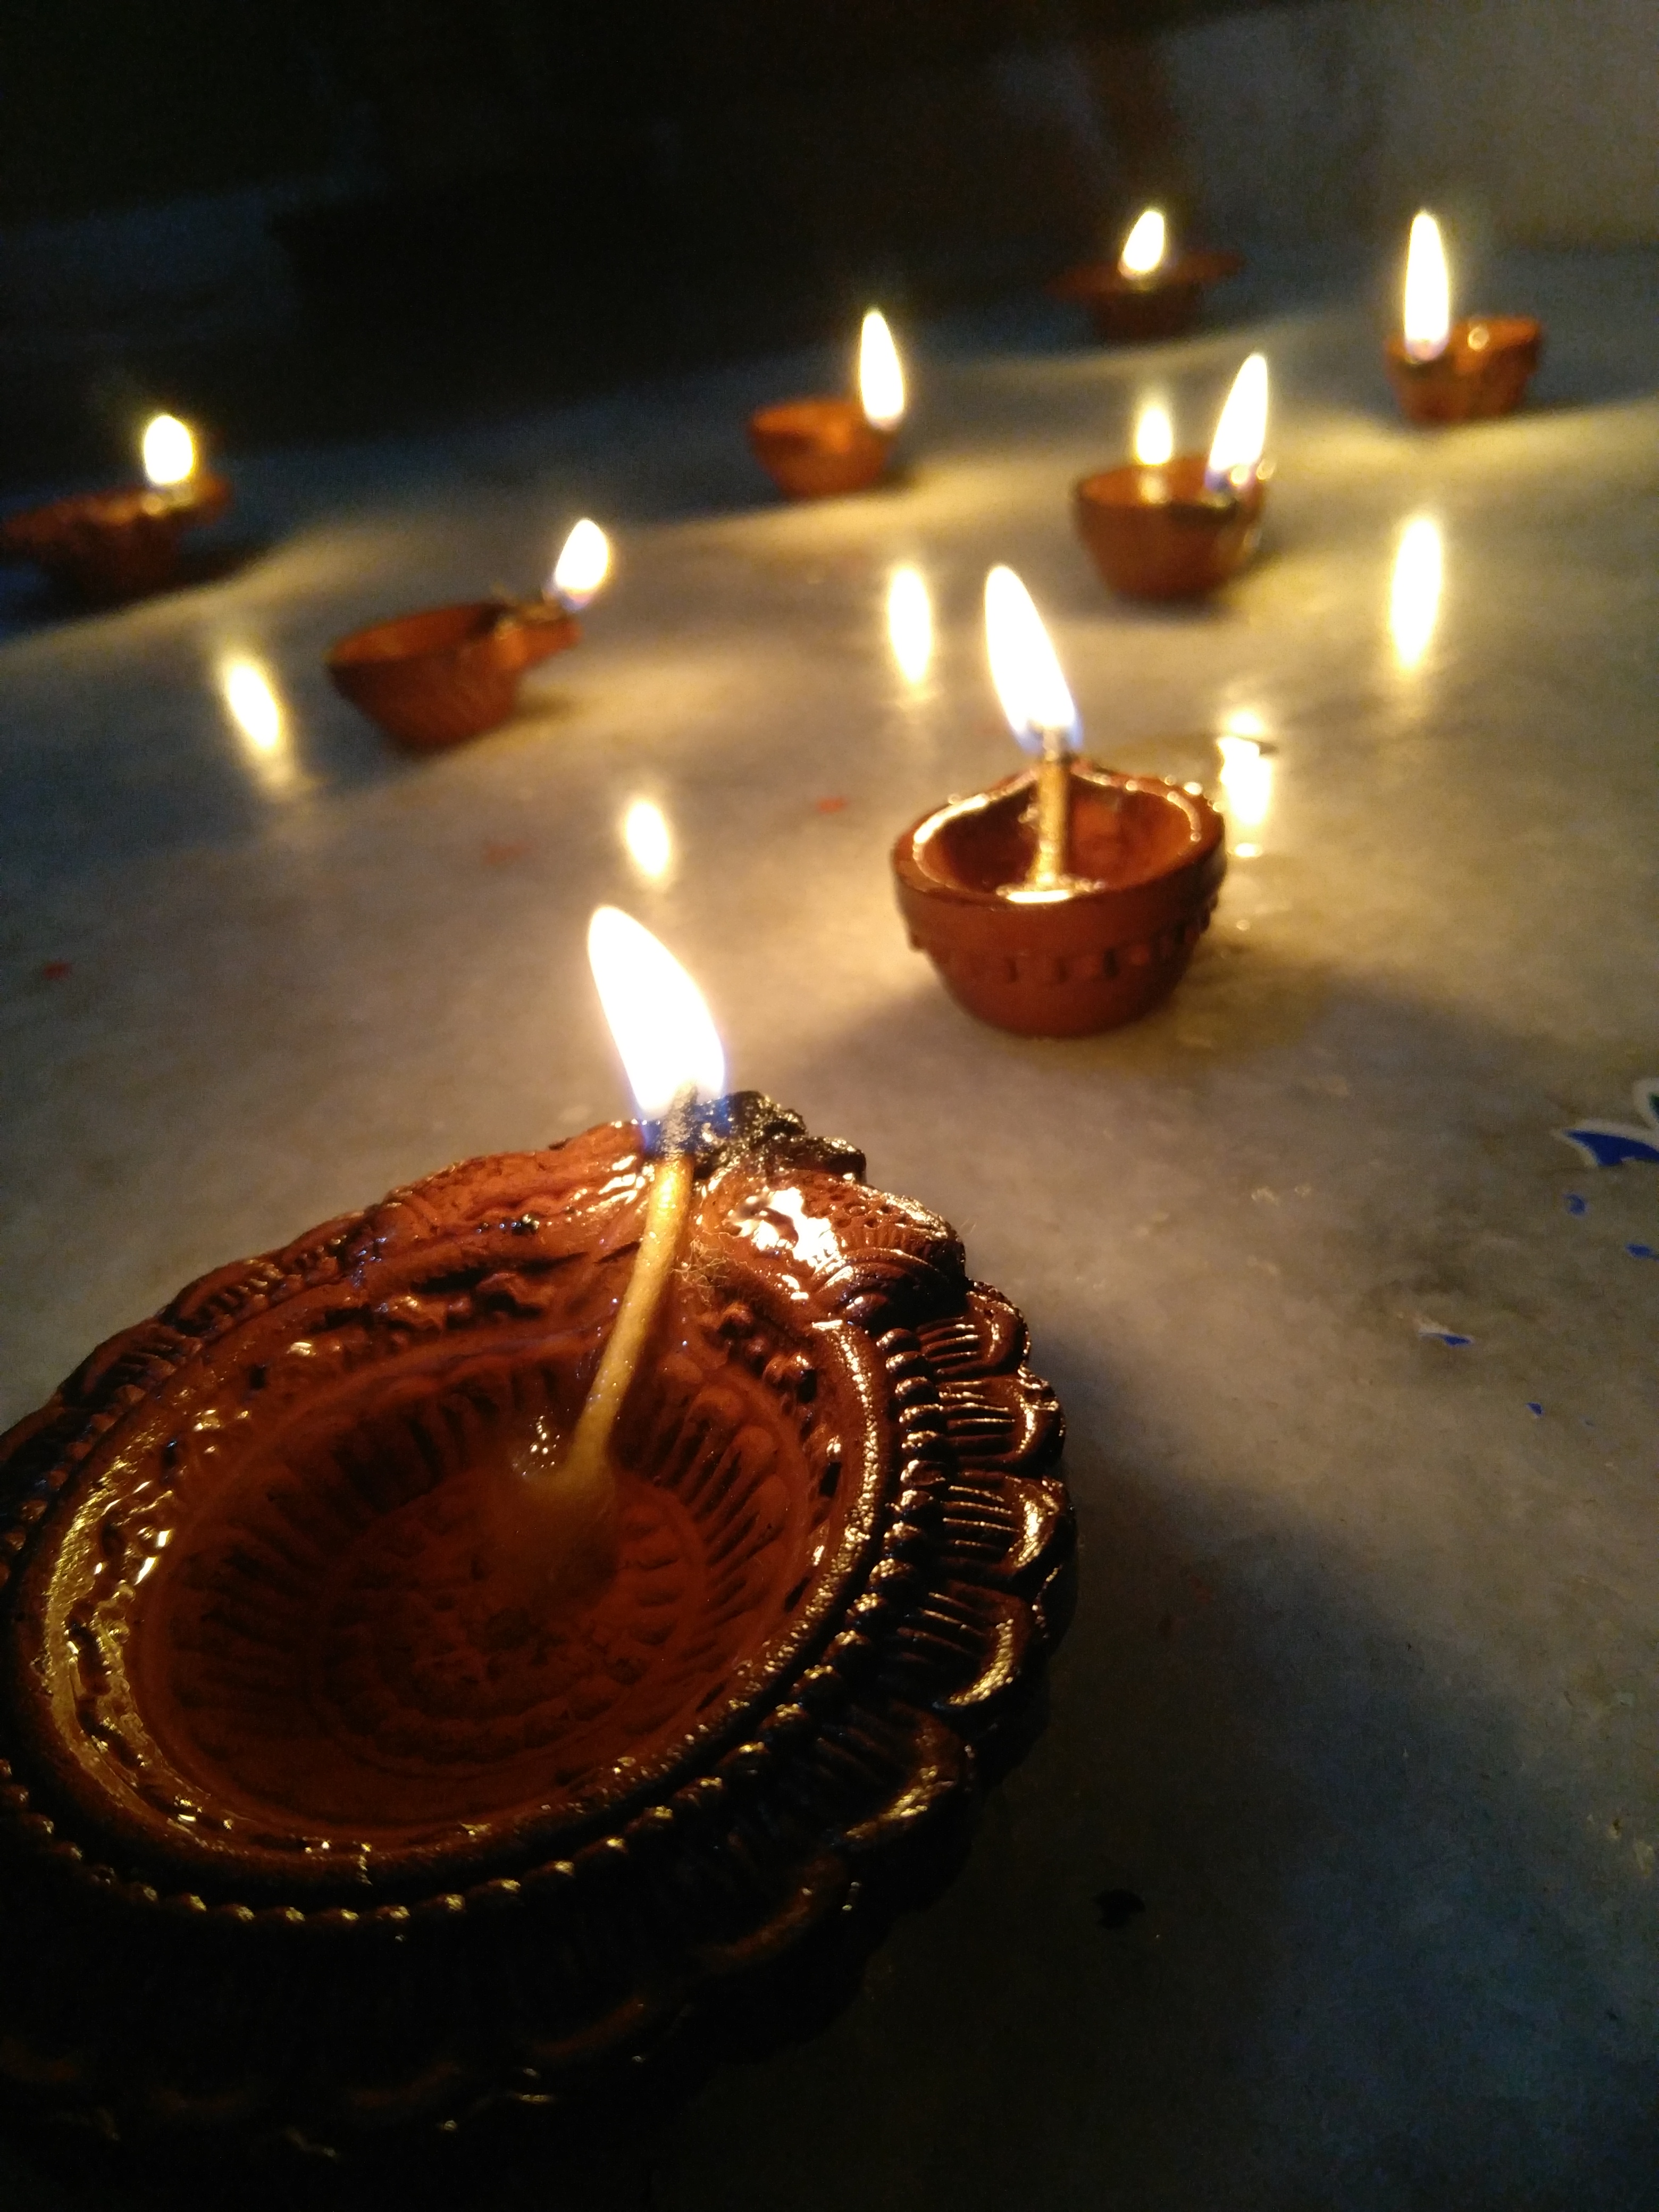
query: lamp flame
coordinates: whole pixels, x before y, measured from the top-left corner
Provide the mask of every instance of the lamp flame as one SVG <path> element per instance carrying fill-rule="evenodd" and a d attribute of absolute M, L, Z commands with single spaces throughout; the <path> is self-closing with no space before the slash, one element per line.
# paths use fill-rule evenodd
<path fill-rule="evenodd" d="M 573 526 L 562 546 L 550 580 L 548 596 L 558 599 L 573 612 L 580 611 L 598 592 L 610 571 L 611 549 L 605 532 L 591 520 L 584 517 Z"/>
<path fill-rule="evenodd" d="M 902 675 L 912 686 L 920 685 L 927 677 L 933 650 L 933 628 L 931 602 L 924 580 L 916 568 L 906 566 L 895 569 L 890 580 L 886 605 L 888 633 L 892 652 Z"/>
<path fill-rule="evenodd" d="M 1142 407 L 1137 417 L 1133 436 L 1134 457 L 1139 465 L 1148 467 L 1160 466 L 1169 462 L 1174 453 L 1174 428 L 1168 409 L 1159 401 L 1149 401 Z"/>
<path fill-rule="evenodd" d="M 1397 663 L 1405 672 L 1415 669 L 1423 659 L 1436 629 L 1443 582 L 1443 544 L 1438 523 L 1427 514 L 1410 518 L 1401 532 L 1392 575 L 1389 619 Z"/>
<path fill-rule="evenodd" d="M 690 975 L 652 933 L 619 908 L 602 906 L 592 914 L 588 933 L 588 952 L 594 981 L 643 1123 L 659 1122 L 689 1093 L 694 1101 L 714 1103 L 726 1094 L 724 1052 L 703 998 Z"/>
<path fill-rule="evenodd" d="M 984 586 L 987 645 L 994 682 L 1015 740 L 1028 752 L 1046 757 L 1075 751 L 1081 732 L 1078 714 L 1048 634 L 1023 582 L 1011 568 L 1000 565 L 990 569 Z"/>
<path fill-rule="evenodd" d="M 1258 352 L 1248 357 L 1238 372 L 1222 410 L 1206 464 L 1205 482 L 1207 490 L 1245 492 L 1258 472 L 1265 444 L 1268 404 L 1268 373 L 1265 356 Z"/>
<path fill-rule="evenodd" d="M 1439 357 L 1447 349 L 1450 322 L 1449 277 L 1440 230 L 1433 216 L 1421 210 L 1413 218 L 1410 233 L 1403 304 L 1403 341 L 1406 352 L 1413 361 L 1425 362 Z"/>
<path fill-rule="evenodd" d="M 861 405 L 867 421 L 875 429 L 890 431 L 895 428 L 905 412 L 906 397 L 902 370 L 889 326 L 879 311 L 872 309 L 864 316 L 860 338 L 859 377 Z"/>
<path fill-rule="evenodd" d="M 197 460 L 195 441 L 187 426 L 177 417 L 165 413 L 153 416 L 143 431 L 141 447 L 143 464 L 148 481 L 158 489 L 181 484 L 194 472 Z"/>
<path fill-rule="evenodd" d="M 1127 277 L 1146 276 L 1155 271 L 1166 258 L 1167 225 L 1162 210 L 1148 207 L 1137 220 L 1127 237 L 1119 258 L 1119 272 Z"/>

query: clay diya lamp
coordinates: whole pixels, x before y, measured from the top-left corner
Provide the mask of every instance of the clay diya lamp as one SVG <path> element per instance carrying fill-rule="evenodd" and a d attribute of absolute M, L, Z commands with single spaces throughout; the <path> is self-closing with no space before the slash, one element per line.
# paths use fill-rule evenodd
<path fill-rule="evenodd" d="M 1267 473 L 1261 459 L 1266 434 L 1268 384 L 1266 358 L 1256 353 L 1242 365 L 1222 411 L 1209 454 L 1170 457 L 1169 420 L 1161 409 L 1144 410 L 1137 427 L 1137 462 L 1082 478 L 1073 489 L 1074 525 L 1109 588 L 1125 596 L 1163 599 L 1199 596 L 1220 586 L 1250 558 L 1259 541 Z"/>
<path fill-rule="evenodd" d="M 596 524 L 584 519 L 570 532 L 543 596 L 525 601 L 502 597 L 434 608 L 371 625 L 336 641 L 325 662 L 336 689 L 399 743 L 414 750 L 437 750 L 479 735 L 507 721 L 516 708 L 520 680 L 527 669 L 578 642 L 581 634 L 577 615 L 599 590 L 609 566 L 608 542 Z"/>
<path fill-rule="evenodd" d="M 1052 296 L 1084 306 L 1100 339 L 1115 343 L 1144 343 L 1182 336 L 1197 322 L 1206 289 L 1243 269 L 1243 257 L 1231 252 L 1170 248 L 1165 219 L 1159 210 L 1149 208 L 1133 226 L 1116 261 L 1093 261 L 1068 268 L 1048 286 Z"/>
<path fill-rule="evenodd" d="M 1504 416 L 1518 408 L 1542 356 L 1543 325 L 1532 317 L 1491 316 L 1450 319 L 1449 276 L 1438 225 L 1429 213 L 1418 213 L 1410 233 L 1401 332 L 1387 340 L 1385 362 L 1401 410 L 1408 420 L 1419 424 L 1448 424 Z"/>
<path fill-rule="evenodd" d="M 864 319 L 860 337 L 858 398 L 823 396 L 781 403 L 757 410 L 749 420 L 747 434 L 756 457 L 787 497 L 805 500 L 866 490 L 888 472 L 896 430 L 906 407 L 902 370 L 884 317 L 873 309 Z"/>
<path fill-rule="evenodd" d="M 892 856 L 899 905 L 914 946 L 930 956 L 951 995 L 977 1018 L 1018 1034 L 1066 1037 L 1111 1029 L 1146 1013 L 1174 990 L 1212 916 L 1225 867 L 1222 818 L 1194 788 L 1109 772 L 1079 757 L 1077 715 L 1042 625 L 1018 579 L 1004 568 L 987 578 L 987 623 L 994 678 L 1016 738 L 1038 757 L 1033 769 L 924 815 L 897 840 Z"/>
<path fill-rule="evenodd" d="M 28 2111 L 139 2142 L 301 2140 L 312 2150 L 460 2125 L 505 2105 L 583 2111 L 688 2050 L 700 2063 L 762 2040 L 789 1990 L 844 1954 L 854 1960 L 951 1863 L 984 1783 L 1035 1724 L 1032 1692 L 1067 1614 L 1072 1516 L 1056 1473 L 1062 1423 L 1012 1305 L 969 1278 L 953 1231 L 921 1206 L 866 1188 L 861 1156 L 750 1092 L 701 1103 L 685 1087 L 669 1124 L 603 1126 L 547 1150 L 469 1160 L 204 1279 L 94 1353 L 0 1448 L 0 2081 Z M 643 1321 L 593 1488 L 556 1502 L 624 1326 Z"/>
<path fill-rule="evenodd" d="M 71 496 L 12 515 L 0 523 L 0 561 L 32 562 L 54 583 L 71 595 L 93 603 L 114 603 L 162 590 L 179 580 L 182 538 L 188 531 L 216 521 L 230 506 L 231 489 L 224 477 L 199 470 L 194 439 L 185 424 L 169 415 L 153 417 L 141 443 L 147 483 Z"/>

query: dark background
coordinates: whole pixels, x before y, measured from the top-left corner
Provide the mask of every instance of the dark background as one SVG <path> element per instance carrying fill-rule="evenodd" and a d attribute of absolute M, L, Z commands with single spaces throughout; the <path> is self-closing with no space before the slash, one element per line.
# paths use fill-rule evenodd
<path fill-rule="evenodd" d="M 1243 7 L 1149 0 L 635 0 L 617 6 L 514 0 L 13 0 L 0 15 L 0 234 L 27 240 L 33 284 L 0 297 L 0 483 L 21 486 L 125 458 L 134 413 L 173 403 L 227 445 L 414 424 L 436 412 L 514 405 L 840 331 L 871 296 L 907 311 L 966 301 L 1029 282 L 1119 229 L 1149 197 L 1189 214 L 1187 168 L 1152 33 Z M 1069 56 L 1085 109 L 1069 134 L 1018 98 L 1018 72 L 1060 50 Z M 153 210 L 149 227 L 79 221 Z M 249 257 L 253 233 L 273 240 L 267 261 Z M 1079 131 L 1099 158 L 1079 160 Z"/>

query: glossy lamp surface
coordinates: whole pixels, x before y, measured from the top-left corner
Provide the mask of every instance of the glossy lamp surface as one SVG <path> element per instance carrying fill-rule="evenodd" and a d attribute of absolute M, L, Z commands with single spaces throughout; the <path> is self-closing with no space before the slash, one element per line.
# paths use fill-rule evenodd
<path fill-rule="evenodd" d="M 1133 1021 L 1166 998 L 1179 981 L 1210 919 L 1226 866 L 1220 817 L 1201 797 L 1153 779 L 1120 776 L 1079 760 L 1071 775 L 1070 871 L 1087 886 L 1042 902 L 1010 899 L 1006 888 L 1024 878 L 1035 848 L 1032 777 L 1029 773 L 925 817 L 900 837 L 892 855 L 900 908 L 914 945 L 928 954 L 953 996 L 980 1019 L 1027 1036 L 1085 1035 Z"/>
<path fill-rule="evenodd" d="M 868 489 L 881 480 L 890 465 L 894 434 L 871 424 L 858 403 L 849 398 L 822 398 L 781 403 L 759 410 L 750 418 L 749 440 L 756 457 L 787 497 L 802 500 L 835 496 Z"/>
<path fill-rule="evenodd" d="M 1489 419 L 1509 414 L 1519 407 L 1542 356 L 1543 329 L 1535 319 L 1515 316 L 1467 318 L 1453 325 L 1444 352 L 1425 362 L 1413 358 L 1398 334 L 1389 339 L 1384 357 L 1401 412 L 1411 421 L 1430 426 Z"/>
<path fill-rule="evenodd" d="M 616 1437 L 621 1550 L 614 1578 L 574 1605 L 550 1607 L 522 1571 L 531 1507 L 499 1442 L 548 1422 L 568 1435 L 637 1242 L 653 1172 L 633 1124 L 599 1127 L 560 1146 L 461 1163 L 253 1260 L 225 1265 L 95 1352 L 52 1401 L 0 1441 L 0 2082 L 64 2121 L 105 2112 L 131 2139 L 307 2140 L 336 2151 L 401 2129 L 455 2128 L 515 2099 L 583 2102 L 611 2068 L 629 2081 L 661 2044 L 824 1943 L 870 1944 L 895 1910 L 949 1875 L 972 1818 L 982 1762 L 1015 1754 L 1046 1656 L 1070 1615 L 1071 1510 L 1057 1474 L 1060 1407 L 1024 1362 L 1024 1324 L 1006 1300 L 969 1278 L 948 1224 L 862 1183 L 862 1157 L 751 1093 L 726 1100 L 702 1148 L 689 1249 Z"/>
<path fill-rule="evenodd" d="M 1150 343 L 1185 335 L 1197 322 L 1207 289 L 1239 272 L 1244 264 L 1241 255 L 1224 250 L 1194 249 L 1176 254 L 1146 276 L 1126 275 L 1113 259 L 1082 264 L 1064 271 L 1049 284 L 1053 297 L 1083 307 L 1097 337 L 1108 344 Z"/>
<path fill-rule="evenodd" d="M 29 561 L 68 592 L 92 603 L 115 602 L 161 591 L 179 580 L 181 540 L 186 532 L 216 521 L 231 506 L 231 488 L 225 477 L 204 471 L 180 486 L 163 490 L 138 487 L 79 495 L 0 520 L 0 561 Z"/>
<path fill-rule="evenodd" d="M 438 608 L 371 625 L 336 642 L 327 655 L 328 672 L 337 690 L 401 744 L 414 750 L 440 750 L 495 728 L 509 718 L 516 707 L 520 678 L 527 668 L 579 641 L 581 629 L 575 617 L 555 607 L 522 611 L 501 601 L 478 601 Z"/>
<path fill-rule="evenodd" d="M 1265 474 L 1255 476 L 1243 492 L 1206 493 L 1204 456 L 1187 454 L 1159 465 L 1131 465 L 1085 477 L 1073 487 L 1073 523 L 1106 585 L 1115 592 L 1132 598 L 1176 599 L 1195 597 L 1216 589 L 1249 560 L 1259 541 L 1267 488 Z"/>

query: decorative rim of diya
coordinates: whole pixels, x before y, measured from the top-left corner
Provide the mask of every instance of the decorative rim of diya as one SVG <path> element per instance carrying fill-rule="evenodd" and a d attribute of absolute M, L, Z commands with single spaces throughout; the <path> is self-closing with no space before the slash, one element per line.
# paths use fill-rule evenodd
<path fill-rule="evenodd" d="M 900 908 L 915 947 L 927 953 L 953 996 L 976 1018 L 1019 1034 L 1060 1036 L 1094 1033 L 1139 1018 L 1175 989 L 1211 919 L 1226 869 L 1224 820 L 1201 794 L 1162 779 L 1113 773 L 1079 756 L 1070 760 L 1070 877 L 1051 896 L 1018 895 L 1036 846 L 1040 770 L 1029 769 L 925 814 L 897 839 L 891 854 Z M 1144 835 L 1140 856 L 1125 870 L 1113 867 L 1109 841 L 1131 808 Z"/>
<path fill-rule="evenodd" d="M 218 1269 L 89 1357 L 44 1408 L 0 1440 L 0 2085 L 35 2112 L 88 2115 L 122 2135 L 302 2130 L 312 2142 L 454 2121 L 507 2098 L 544 2102 L 695 2026 L 698 2038 L 837 1926 L 878 1929 L 959 1843 L 987 1762 L 1016 1754 L 1042 1665 L 1070 1611 L 1072 1533 L 1054 1397 L 1026 1366 L 1024 1322 L 1000 1293 L 971 1281 L 947 1224 L 862 1183 L 863 1158 L 749 1092 L 702 1129 L 695 1221 L 660 1357 L 641 1372 L 619 1431 L 618 1463 L 635 1476 L 612 1615 L 659 1645 L 592 1636 L 586 1674 L 632 1720 L 592 1720 L 574 1689 L 539 1736 L 533 1699 L 499 1713 L 500 1672 L 422 1674 L 427 1644 L 371 1638 L 372 1665 L 313 1679 L 321 1623 L 388 1620 L 472 1553 L 450 1522 L 477 1427 L 590 1374 L 641 1224 L 649 1171 L 633 1124 L 609 1125 L 543 1152 L 462 1163 L 259 1258 Z M 562 1789 L 556 1753 L 612 1729 L 603 1784 Z M 558 1651 L 577 1629 L 513 1618 L 512 1636 Z M 695 1592 L 668 1620 L 658 1581 L 678 1557 Z M 467 1772 L 444 1767 L 459 1680 Z M 331 1538 L 344 1498 L 362 1527 Z M 365 1719 L 339 1722 L 366 1680 Z M 331 1813 L 313 1792 L 359 1793 Z"/>
<path fill-rule="evenodd" d="M 175 486 L 131 485 L 74 495 L 0 519 L 0 561 L 31 562 L 49 576 L 91 599 L 121 599 L 161 588 L 175 580 L 179 565 L 179 538 L 184 531 L 213 523 L 230 507 L 233 490 L 227 477 L 201 470 Z"/>
<path fill-rule="evenodd" d="M 1086 307 L 1101 337 L 1133 341 L 1179 336 L 1194 321 L 1205 289 L 1239 273 L 1245 265 L 1243 254 L 1226 249 L 1186 248 L 1171 255 L 1145 276 L 1125 273 L 1115 259 L 1104 258 L 1069 266 L 1048 283 L 1050 297 Z"/>
<path fill-rule="evenodd" d="M 1207 490 L 1205 487 L 1206 457 L 1189 453 L 1161 464 L 1127 464 L 1079 478 L 1073 489 L 1074 526 L 1109 588 L 1126 596 L 1162 599 L 1194 597 L 1217 588 L 1250 560 L 1259 543 L 1271 465 L 1263 462 L 1243 489 Z"/>
<path fill-rule="evenodd" d="M 1531 317 L 1498 315 L 1462 318 L 1451 325 L 1444 349 L 1430 359 L 1418 359 L 1409 353 L 1400 333 L 1391 335 L 1385 346 L 1386 366 L 1402 412 L 1413 422 L 1429 425 L 1495 418 L 1516 411 L 1542 358 L 1544 333 L 1541 322 Z"/>
<path fill-rule="evenodd" d="M 520 678 L 528 667 L 579 642 L 582 632 L 577 617 L 556 600 L 497 598 L 443 605 L 371 624 L 335 641 L 325 659 L 335 689 L 394 738 L 414 750 L 435 750 L 482 734 L 508 719 L 516 704 Z"/>
<path fill-rule="evenodd" d="M 859 400 L 843 396 L 823 396 L 775 403 L 751 413 L 746 428 L 752 452 L 781 490 L 789 497 L 801 499 L 840 495 L 869 489 L 883 478 L 890 467 L 896 433 L 870 422 Z"/>

